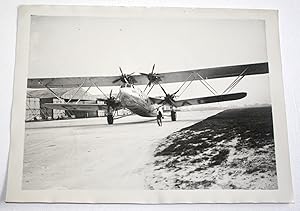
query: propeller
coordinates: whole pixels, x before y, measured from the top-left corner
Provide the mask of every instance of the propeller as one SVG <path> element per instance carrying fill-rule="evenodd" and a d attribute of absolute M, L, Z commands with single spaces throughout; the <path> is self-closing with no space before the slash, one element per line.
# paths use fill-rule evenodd
<path fill-rule="evenodd" d="M 149 73 L 140 73 L 140 74 L 145 76 L 147 77 L 149 81 L 145 89 L 149 86 L 149 87 L 153 84 L 158 84 L 158 82 L 160 82 L 162 80 L 160 74 L 156 73 L 154 73 L 155 65 L 155 63 L 152 68 L 152 71 Z"/>
<path fill-rule="evenodd" d="M 112 82 L 112 83 L 116 83 L 116 82 L 120 81 L 124 83 L 133 84 L 137 82 L 133 76 L 134 72 L 130 74 L 124 74 L 121 67 L 119 67 L 120 73 L 121 71 L 121 76 L 117 79 Z"/>
<path fill-rule="evenodd" d="M 114 109 L 118 107 L 120 103 L 117 99 L 116 97 L 112 96 L 112 90 L 111 90 L 109 95 L 110 96 L 106 98 L 108 99 L 97 98 L 97 100 L 102 101 L 109 107 L 107 108 L 112 108 Z"/>
<path fill-rule="evenodd" d="M 174 100 L 176 96 L 176 95 L 179 91 L 181 89 L 179 89 L 175 92 L 171 94 L 167 93 L 165 89 L 160 85 L 162 84 L 159 84 L 159 85 L 163 91 L 165 95 L 164 99 L 158 104 L 168 104 L 172 106 L 175 106 L 176 108 L 175 101 L 176 100 Z"/>

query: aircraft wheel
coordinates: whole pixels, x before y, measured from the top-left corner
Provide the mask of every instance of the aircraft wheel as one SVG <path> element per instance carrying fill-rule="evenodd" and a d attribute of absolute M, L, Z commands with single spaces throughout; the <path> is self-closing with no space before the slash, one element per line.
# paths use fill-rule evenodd
<path fill-rule="evenodd" d="M 113 116 L 112 114 L 108 114 L 107 117 L 107 123 L 109 124 L 113 124 L 113 119 L 114 121 Z"/>
<path fill-rule="evenodd" d="M 176 111 L 171 111 L 171 119 L 172 121 L 176 121 Z"/>

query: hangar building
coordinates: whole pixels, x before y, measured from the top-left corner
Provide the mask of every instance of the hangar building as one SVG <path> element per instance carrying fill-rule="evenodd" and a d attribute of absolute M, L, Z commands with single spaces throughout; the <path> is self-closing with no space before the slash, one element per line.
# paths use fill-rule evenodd
<path fill-rule="evenodd" d="M 35 90 L 27 89 L 26 108 L 26 121 L 39 120 L 59 119 L 64 118 L 72 117 L 79 118 L 96 117 L 100 115 L 104 115 L 104 112 L 100 113 L 96 111 L 68 111 L 52 109 L 47 108 L 43 105 L 46 103 L 57 103 L 61 101 L 55 96 L 56 94 L 60 98 L 67 102 L 71 98 L 73 103 L 79 100 L 77 99 L 81 99 L 80 103 L 96 103 L 96 97 L 86 92 L 82 88 L 77 91 L 76 89 L 59 88 L 55 89 L 52 89 L 55 95 L 52 92 L 47 89 L 33 89 Z"/>

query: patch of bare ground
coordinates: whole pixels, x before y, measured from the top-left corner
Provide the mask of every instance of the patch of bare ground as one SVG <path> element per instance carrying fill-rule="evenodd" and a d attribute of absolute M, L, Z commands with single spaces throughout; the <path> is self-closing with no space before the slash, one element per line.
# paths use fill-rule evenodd
<path fill-rule="evenodd" d="M 198 123 L 173 133 L 161 141 L 155 152 L 151 175 L 147 176 L 147 183 L 150 189 L 277 189 L 277 181 L 274 142 L 271 107 L 259 107 L 257 108 L 248 108 L 227 110 Z"/>

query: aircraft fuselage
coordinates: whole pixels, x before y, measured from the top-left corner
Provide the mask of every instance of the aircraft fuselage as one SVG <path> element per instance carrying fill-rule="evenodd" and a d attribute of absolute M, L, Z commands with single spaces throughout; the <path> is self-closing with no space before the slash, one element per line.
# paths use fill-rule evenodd
<path fill-rule="evenodd" d="M 152 102 L 146 94 L 138 88 L 128 84 L 121 87 L 120 90 L 119 98 L 121 102 L 122 106 L 128 109 L 134 113 L 141 116 L 146 117 L 155 117 L 156 115 L 156 110 L 158 106 L 157 104 L 152 103 Z"/>

